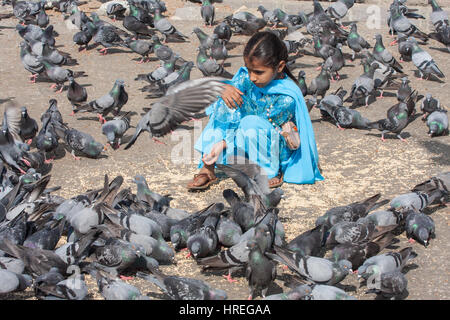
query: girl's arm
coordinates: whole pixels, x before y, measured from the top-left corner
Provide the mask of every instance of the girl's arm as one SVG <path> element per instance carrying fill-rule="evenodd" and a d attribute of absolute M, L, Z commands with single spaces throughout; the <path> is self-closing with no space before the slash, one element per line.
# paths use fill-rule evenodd
<path fill-rule="evenodd" d="M 270 109 L 268 119 L 273 125 L 280 127 L 285 123 L 292 120 L 295 124 L 295 109 L 296 105 L 295 101 L 292 97 L 285 95 L 278 95 L 273 101 L 271 106 L 269 106 Z"/>

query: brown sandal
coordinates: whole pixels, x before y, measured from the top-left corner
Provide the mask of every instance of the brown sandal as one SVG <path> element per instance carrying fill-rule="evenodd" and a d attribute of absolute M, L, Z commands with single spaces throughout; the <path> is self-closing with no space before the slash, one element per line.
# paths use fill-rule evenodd
<path fill-rule="evenodd" d="M 193 179 L 189 184 L 188 182 L 187 188 L 190 190 L 204 190 L 208 188 L 212 185 L 218 182 L 218 178 L 214 176 L 215 177 L 211 177 L 208 173 L 198 173 L 200 174 L 195 174 Z"/>
<path fill-rule="evenodd" d="M 284 182 L 283 179 L 283 174 L 280 175 L 273 178 L 269 179 L 269 188 L 275 188 L 280 187 L 283 183 Z M 270 184 L 270 181 L 275 178 L 278 178 L 278 183 L 274 184 Z"/>

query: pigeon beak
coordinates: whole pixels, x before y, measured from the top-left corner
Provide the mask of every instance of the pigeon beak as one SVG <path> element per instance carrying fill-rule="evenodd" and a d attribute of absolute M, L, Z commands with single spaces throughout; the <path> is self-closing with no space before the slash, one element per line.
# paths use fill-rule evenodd
<path fill-rule="evenodd" d="M 106 143 L 103 148 L 103 152 L 104 152 L 108 150 L 107 145 Z"/>

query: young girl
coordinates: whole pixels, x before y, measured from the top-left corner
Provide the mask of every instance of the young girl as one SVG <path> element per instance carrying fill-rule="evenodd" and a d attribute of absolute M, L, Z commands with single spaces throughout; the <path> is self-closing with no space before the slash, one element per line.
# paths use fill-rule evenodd
<path fill-rule="evenodd" d="M 216 162 L 226 164 L 229 157 L 238 154 L 247 158 L 261 166 L 269 177 L 269 187 L 273 188 L 281 185 L 283 181 L 300 184 L 310 184 L 323 179 L 318 168 L 318 156 L 313 129 L 303 96 L 295 78 L 286 66 L 288 55 L 285 45 L 276 35 L 270 32 L 258 32 L 250 38 L 243 52 L 245 67 L 240 68 L 233 78 L 226 86 L 221 97 L 205 111 L 211 118 L 195 145 L 195 149 L 201 152 L 200 171 L 186 187 L 191 190 L 202 190 L 217 182 L 214 170 Z M 289 121 L 295 123 L 300 135 L 300 147 L 296 150 L 292 150 L 287 147 L 284 137 L 280 134 L 282 125 Z"/>

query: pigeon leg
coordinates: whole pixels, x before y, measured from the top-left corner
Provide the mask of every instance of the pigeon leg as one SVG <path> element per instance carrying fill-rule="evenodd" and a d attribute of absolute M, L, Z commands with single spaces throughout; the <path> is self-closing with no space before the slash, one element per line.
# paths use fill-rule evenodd
<path fill-rule="evenodd" d="M 367 96 L 365 100 L 365 104 L 366 102 L 365 106 L 368 107 L 369 106 L 368 102 L 369 96 Z"/>
<path fill-rule="evenodd" d="M 75 154 L 74 150 L 72 150 L 71 155 L 73 156 L 74 160 L 81 160 L 81 158 L 80 157 L 76 157 Z"/>
<path fill-rule="evenodd" d="M 31 145 L 32 141 L 32 139 L 29 139 L 25 142 L 29 145 Z"/>
<path fill-rule="evenodd" d="M 142 64 L 144 62 L 144 58 L 142 57 L 140 61 L 139 60 L 138 64 Z"/>
<path fill-rule="evenodd" d="M 103 125 L 106 121 L 101 114 L 98 114 L 99 121 L 100 121 Z"/>
<path fill-rule="evenodd" d="M 223 277 L 227 279 L 227 281 L 231 283 L 236 282 L 238 281 L 233 279 L 232 278 L 230 273 L 227 274 L 229 275 L 223 275 Z"/>
<path fill-rule="evenodd" d="M 322 65 L 320 65 L 320 66 L 315 69 L 317 70 L 321 70 L 322 69 Z"/>
<path fill-rule="evenodd" d="M 413 238 L 410 238 L 409 237 L 408 242 L 412 244 L 416 242 L 415 241 Z"/>
<path fill-rule="evenodd" d="M 159 140 L 154 137 L 152 137 L 152 140 L 156 143 L 164 145 L 165 145 L 167 144 Z"/>
<path fill-rule="evenodd" d="M 381 99 L 385 98 L 383 96 L 384 90 L 381 90 L 381 92 L 380 96 L 376 97 L 380 99 Z"/>
<path fill-rule="evenodd" d="M 393 40 L 390 44 L 390 46 L 394 46 L 398 41 L 397 39 L 395 40 Z"/>
<path fill-rule="evenodd" d="M 58 93 L 62 93 L 63 89 L 64 89 L 64 85 L 62 85 L 59 90 L 55 91 Z"/>
<path fill-rule="evenodd" d="M 345 128 L 343 128 L 339 125 L 341 124 L 336 123 L 338 124 L 336 124 L 338 129 L 343 130 L 345 130 Z"/>
<path fill-rule="evenodd" d="M 129 280 L 133 280 L 134 278 L 133 277 L 129 277 L 121 275 L 119 276 L 121 280 L 126 280 L 124 281 Z"/>
<path fill-rule="evenodd" d="M 58 84 L 53 84 L 49 87 L 52 89 L 56 87 L 57 85 Z"/>
<path fill-rule="evenodd" d="M 397 136 L 402 142 L 406 142 L 407 144 L 407 140 L 403 138 L 402 138 L 400 134 L 397 135 Z"/>
<path fill-rule="evenodd" d="M 384 137 L 384 132 L 383 134 L 382 132 L 381 137 L 382 142 L 385 142 L 386 139 Z"/>
<path fill-rule="evenodd" d="M 21 161 L 25 163 L 28 167 L 31 167 L 31 163 L 27 160 L 25 158 L 21 158 Z"/>

